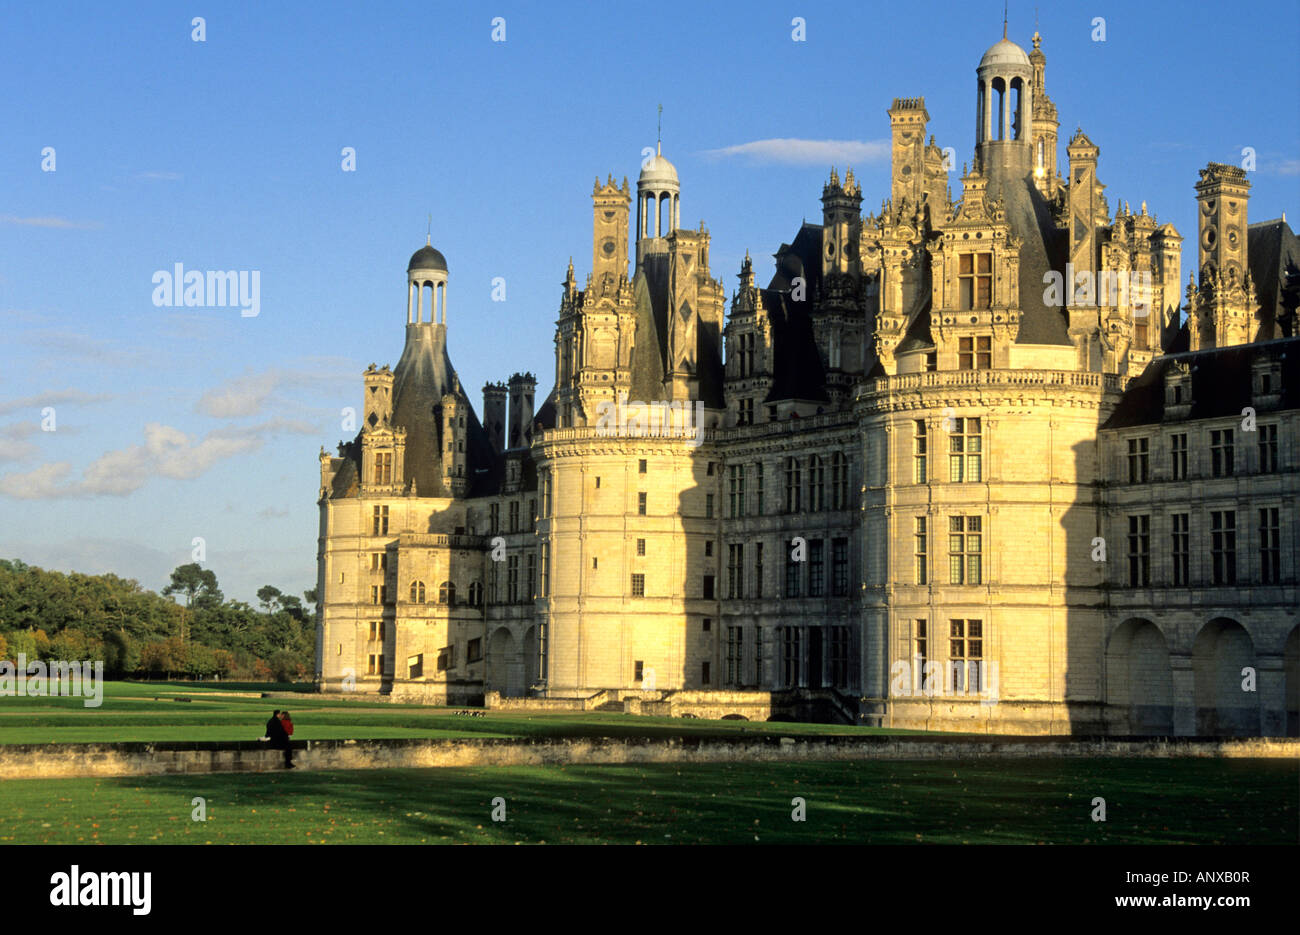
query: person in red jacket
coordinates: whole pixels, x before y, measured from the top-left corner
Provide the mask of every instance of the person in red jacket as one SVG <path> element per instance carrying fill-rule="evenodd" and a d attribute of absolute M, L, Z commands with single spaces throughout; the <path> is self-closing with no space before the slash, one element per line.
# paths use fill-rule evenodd
<path fill-rule="evenodd" d="M 292 757 L 292 736 L 294 728 L 289 712 L 286 710 L 280 713 L 281 725 L 285 735 L 285 741 L 284 752 L 286 768 L 293 768 Z"/>

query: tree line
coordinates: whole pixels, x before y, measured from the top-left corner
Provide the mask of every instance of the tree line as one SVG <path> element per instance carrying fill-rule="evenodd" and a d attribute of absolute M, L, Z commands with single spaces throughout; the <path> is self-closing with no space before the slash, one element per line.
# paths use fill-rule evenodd
<path fill-rule="evenodd" d="M 144 588 L 136 581 L 111 574 L 95 575 L 49 571 L 12 559 L 0 559 L 0 658 L 16 662 L 20 653 L 28 660 L 104 660 L 106 678 L 225 678 L 254 681 L 288 681 L 310 677 L 314 651 L 316 590 L 306 590 L 300 598 L 267 584 L 257 591 L 258 609 L 242 601 L 225 600 L 214 572 L 195 563 L 177 567 L 160 594 Z"/>

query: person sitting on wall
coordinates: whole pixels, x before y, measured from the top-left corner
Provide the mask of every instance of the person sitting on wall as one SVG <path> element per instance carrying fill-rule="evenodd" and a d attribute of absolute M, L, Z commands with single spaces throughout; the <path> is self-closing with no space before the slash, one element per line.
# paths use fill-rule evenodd
<path fill-rule="evenodd" d="M 284 756 L 286 768 L 293 768 L 292 757 L 292 736 L 294 729 L 290 714 L 287 710 L 280 712 L 281 723 L 285 736 Z"/>

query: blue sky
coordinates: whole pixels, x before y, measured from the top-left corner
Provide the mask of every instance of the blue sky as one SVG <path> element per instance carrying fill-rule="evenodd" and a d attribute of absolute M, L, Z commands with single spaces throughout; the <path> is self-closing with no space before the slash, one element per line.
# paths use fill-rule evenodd
<path fill-rule="evenodd" d="M 682 225 L 710 227 L 713 268 L 731 294 L 745 249 L 765 259 L 807 219 L 820 220 L 820 192 L 831 165 L 853 164 L 870 211 L 888 194 L 887 108 L 894 97 L 924 95 L 937 141 L 968 162 L 973 144 L 975 64 L 1001 33 L 1001 4 L 795 3 L 218 4 L 42 5 L 6 10 L 0 40 L 3 128 L 0 151 L 0 555 L 64 570 L 113 571 L 159 589 L 199 536 L 227 595 L 248 600 L 264 582 L 295 593 L 315 584 L 317 450 L 341 440 L 340 409 L 359 405 L 364 366 L 397 362 L 403 340 L 406 259 L 423 243 L 430 213 L 433 242 L 449 259 L 449 351 L 476 405 L 482 383 L 532 369 L 545 394 L 553 383 L 553 325 L 569 256 L 582 282 L 590 266 L 590 191 L 596 175 L 635 178 L 662 102 L 664 150 L 682 177 Z M 1243 146 L 1256 150 L 1250 218 L 1300 217 L 1300 108 L 1293 63 L 1300 40 L 1300 3 L 1249 3 L 1221 17 L 1211 4 L 1038 4 L 1049 91 L 1060 112 L 1062 146 L 1078 125 L 1101 147 L 1099 174 L 1109 199 L 1147 205 L 1187 237 L 1184 270 L 1194 266 L 1195 179 L 1207 160 L 1241 163 Z M 180 262 L 188 269 L 259 270 L 261 313 L 245 318 L 237 308 L 156 308 L 152 276 Z M 1010 38 L 1029 48 L 1034 5 L 1010 3 Z M 506 278 L 506 302 L 491 301 L 493 277 Z M 505 17 L 505 42 L 492 42 L 492 18 Z M 356 149 L 356 172 L 342 171 L 343 147 Z M 205 42 L 192 41 L 192 17 L 205 18 Z M 792 41 L 793 18 L 805 20 L 806 41 Z M 54 432 L 40 429 L 45 408 L 54 408 Z M 1105 41 L 1093 41 L 1095 17 L 1105 18 Z M 41 170 L 46 147 L 54 148 L 54 171 Z"/>

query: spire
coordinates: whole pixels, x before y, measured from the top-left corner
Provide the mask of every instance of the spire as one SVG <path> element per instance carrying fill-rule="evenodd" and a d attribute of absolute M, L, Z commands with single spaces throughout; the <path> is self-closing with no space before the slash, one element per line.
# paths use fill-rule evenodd
<path fill-rule="evenodd" d="M 428 216 L 426 239 L 426 246 L 431 246 L 431 212 Z"/>
<path fill-rule="evenodd" d="M 661 102 L 658 106 L 657 144 L 656 150 L 658 155 L 662 155 L 662 114 L 663 108 Z"/>
<path fill-rule="evenodd" d="M 1004 0 L 1004 11 L 1003 34 L 1003 40 L 1007 39 L 1007 0 Z"/>

